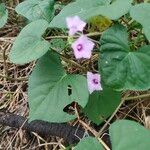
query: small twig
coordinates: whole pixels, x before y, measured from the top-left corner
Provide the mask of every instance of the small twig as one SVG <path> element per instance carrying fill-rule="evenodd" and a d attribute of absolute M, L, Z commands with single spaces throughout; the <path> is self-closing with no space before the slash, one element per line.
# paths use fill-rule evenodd
<path fill-rule="evenodd" d="M 110 150 L 110 149 L 106 144 L 101 138 L 97 138 L 99 142 L 103 145 L 106 150 Z"/>
<path fill-rule="evenodd" d="M 107 126 L 113 118 L 120 108 L 124 102 L 124 100 L 122 100 L 114 112 L 104 125 L 100 130 L 96 136 L 97 138 L 101 136 L 103 131 Z"/>
<path fill-rule="evenodd" d="M 11 43 L 12 45 L 13 41 L 14 43 L 15 37 L 0 37 L 0 41 L 5 42 Z"/>
<path fill-rule="evenodd" d="M 82 125 L 82 126 L 92 133 L 98 140 L 103 146 L 106 150 L 110 150 L 110 149 L 107 145 L 101 138 L 97 137 L 97 133 L 98 135 L 97 131 L 96 131 L 93 129 L 83 121 L 81 120 L 77 109 L 76 104 L 75 103 L 75 112 L 78 118 L 78 120 Z"/>
<path fill-rule="evenodd" d="M 3 78 L 4 78 L 11 81 L 27 81 L 29 79 L 27 77 L 19 78 L 11 78 L 11 77 L 0 74 L 0 77 Z"/>
<path fill-rule="evenodd" d="M 6 61 L 7 60 L 6 55 L 7 48 L 8 49 L 9 49 L 11 45 L 8 45 L 8 48 L 5 47 L 4 49 L 3 47 L 3 61 L 4 67 L 5 75 L 8 76 L 8 69 Z"/>
<path fill-rule="evenodd" d="M 106 150 L 110 150 L 110 149 L 104 141 L 99 137 L 97 137 L 97 133 L 98 134 L 95 130 L 90 127 L 84 122 L 81 120 L 78 121 L 88 130 L 93 134 L 104 147 Z"/>
<path fill-rule="evenodd" d="M 121 20 L 128 26 L 129 26 L 129 22 L 126 20 L 124 20 L 126 19 L 122 17 Z"/>
<path fill-rule="evenodd" d="M 53 149 L 54 150 L 56 150 L 58 146 L 60 146 L 61 145 L 62 147 L 61 141 L 62 143 L 63 139 L 60 139 L 57 144 Z M 65 149 L 67 148 L 63 147 L 64 150 L 67 150 Z"/>
<path fill-rule="evenodd" d="M 7 9 L 15 11 L 14 10 L 16 9 L 11 7 L 6 6 Z"/>
<path fill-rule="evenodd" d="M 96 138 L 97 132 L 98 131 L 96 131 L 84 122 L 85 121 L 80 120 L 79 121 L 82 125 L 82 126 L 92 133 Z"/>
<path fill-rule="evenodd" d="M 27 121 L 27 118 L 23 123 L 19 129 L 16 134 L 7 146 L 6 145 L 7 150 L 11 147 L 11 143 L 13 143 L 13 142 L 17 136 L 18 134 L 21 130 L 24 125 Z"/>
<path fill-rule="evenodd" d="M 46 145 L 57 145 L 59 143 L 55 142 L 51 142 L 49 143 L 44 144 L 46 143 L 43 144 L 39 144 L 39 145 L 32 148 L 31 149 L 31 150 L 39 148 Z"/>
<path fill-rule="evenodd" d="M 122 99 L 126 101 L 127 101 L 141 99 L 142 98 L 146 98 L 150 97 L 150 93 L 146 94 L 144 94 L 136 96 L 128 97 Z"/>
<path fill-rule="evenodd" d="M 104 125 L 101 129 L 97 135 L 97 137 L 100 137 L 103 131 L 107 126 L 113 118 L 120 108 L 125 101 L 132 100 L 136 100 L 136 99 L 150 97 L 150 94 L 144 94 L 142 95 L 130 97 L 128 97 L 122 98 L 122 99 L 121 103 L 120 103 L 114 112 Z"/>

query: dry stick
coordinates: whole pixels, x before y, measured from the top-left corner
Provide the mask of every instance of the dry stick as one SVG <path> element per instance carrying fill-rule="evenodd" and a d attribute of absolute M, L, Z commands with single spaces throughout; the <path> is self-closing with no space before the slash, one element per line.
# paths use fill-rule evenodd
<path fill-rule="evenodd" d="M 70 144 L 74 144 L 78 142 L 79 142 L 79 138 L 82 139 L 85 133 L 86 132 L 82 129 L 78 129 L 77 131 L 76 127 L 70 126 L 69 124 L 63 123 L 50 123 L 45 121 L 37 120 L 30 122 L 31 123 L 25 122 L 26 119 L 22 116 L 16 115 L 11 113 L 1 112 L 0 113 L 0 124 L 5 125 L 12 127 L 19 128 L 19 130 L 22 125 L 22 129 L 27 131 L 30 132 L 34 132 L 38 134 L 42 137 L 45 137 L 54 136 L 62 138 L 68 142 Z M 24 122 L 24 126 L 23 124 Z M 75 134 L 76 132 L 76 136 Z"/>
<path fill-rule="evenodd" d="M 6 37 L 7 38 L 2 37 L 4 38 L 0 38 L 0 41 L 10 43 L 12 44 L 14 42 L 15 38 L 14 36 L 13 39 L 10 39 Z"/>
<path fill-rule="evenodd" d="M 81 120 L 78 121 L 91 132 L 98 140 L 104 147 L 106 150 L 110 150 L 110 149 L 106 144 L 101 138 L 97 137 L 97 132 L 93 129 L 89 127 L 86 123 Z"/>
<path fill-rule="evenodd" d="M 98 140 L 103 146 L 106 150 L 110 150 L 110 149 L 106 144 L 101 138 L 97 137 L 97 131 L 96 131 L 90 127 L 83 121 L 81 120 L 77 109 L 76 107 L 76 103 L 75 106 L 75 112 L 77 116 L 78 120 L 82 125 L 84 127 L 92 133 Z"/>
<path fill-rule="evenodd" d="M 48 143 L 44 144 L 46 143 L 43 144 L 39 144 L 39 145 L 32 148 L 31 149 L 31 150 L 36 149 L 43 146 L 48 145 L 57 145 L 59 143 L 55 142 L 52 142 Z"/>
<path fill-rule="evenodd" d="M 37 133 L 32 132 L 36 137 L 38 141 L 38 144 L 40 145 L 40 140 L 46 144 L 44 145 L 46 150 L 47 150 L 47 142 L 40 136 Z M 41 139 L 39 140 L 39 139 Z"/>
<path fill-rule="evenodd" d="M 15 11 L 15 8 L 10 7 L 6 6 L 6 8 L 11 10 Z"/>
<path fill-rule="evenodd" d="M 3 60 L 4 70 L 7 77 L 8 75 L 8 69 L 6 61 L 7 57 L 6 59 L 6 49 L 7 51 L 6 46 L 3 50 Z"/>
<path fill-rule="evenodd" d="M 136 100 L 142 98 L 146 98 L 150 97 L 150 93 L 146 94 L 141 94 L 143 95 L 129 97 L 128 97 L 122 99 L 126 101 L 132 100 Z"/>
<path fill-rule="evenodd" d="M 13 142 L 22 128 L 27 121 L 27 118 L 23 123 L 19 129 L 16 134 L 8 145 L 6 146 L 7 150 L 10 148 L 11 144 L 12 142 L 13 144 Z"/>
<path fill-rule="evenodd" d="M 122 100 L 120 104 L 118 106 L 114 112 L 104 125 L 98 133 L 96 137 L 98 137 L 96 138 L 100 137 L 104 129 L 106 128 L 109 123 L 113 118 L 122 105 L 123 104 L 125 100 Z"/>
<path fill-rule="evenodd" d="M 54 150 L 56 150 L 57 147 L 61 145 L 62 147 L 61 143 L 63 140 L 64 139 L 60 139 L 57 144 L 53 149 Z M 67 148 L 63 147 L 64 150 Z"/>
<path fill-rule="evenodd" d="M 19 78 L 11 78 L 11 77 L 0 74 L 0 78 L 4 78 L 11 81 L 27 81 L 29 79 L 27 77 Z"/>

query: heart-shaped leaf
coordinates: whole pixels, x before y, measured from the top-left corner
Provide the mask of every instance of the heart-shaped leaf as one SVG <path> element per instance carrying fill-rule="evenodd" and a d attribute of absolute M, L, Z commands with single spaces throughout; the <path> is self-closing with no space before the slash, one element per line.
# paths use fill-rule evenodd
<path fill-rule="evenodd" d="M 94 16 L 100 15 L 110 18 L 108 19 L 116 20 L 128 12 L 131 6 L 132 0 L 117 0 L 111 4 L 108 4 L 111 2 L 107 0 L 78 0 L 75 2 L 71 3 L 64 7 L 60 13 L 56 16 L 54 18 L 51 22 L 49 26 L 51 27 L 64 28 L 66 27 L 66 23 L 65 21 L 67 16 L 73 16 L 77 15 L 78 16 L 82 18 L 80 19 L 87 20 Z"/>
<path fill-rule="evenodd" d="M 128 44 L 128 37 L 127 33 L 126 28 L 120 25 L 116 25 L 105 31 L 101 38 L 101 52 L 99 64 L 102 77 L 103 80 L 106 85 L 118 90 L 146 90 L 150 88 L 150 46 L 145 46 L 136 51 L 131 51 Z"/>
<path fill-rule="evenodd" d="M 44 19 L 48 21 L 48 22 L 52 19 L 54 11 L 54 0 L 27 0 L 23 2 L 18 5 L 15 10 L 16 10 L 17 13 L 20 14 L 25 17 L 31 21 L 34 21 L 40 19 Z"/>
<path fill-rule="evenodd" d="M 29 80 L 29 96 L 30 116 L 30 120 L 34 120 L 38 119 L 53 122 L 65 122 L 71 120 L 75 118 L 75 115 L 70 115 L 63 111 L 64 107 L 73 102 L 74 101 L 79 102 L 77 103 L 83 107 L 87 104 L 87 103 L 89 95 L 87 85 L 87 81 L 85 77 L 80 75 L 69 75 L 65 74 L 60 61 L 59 56 L 51 52 L 48 52 L 39 60 L 34 70 L 33 71 Z M 68 90 L 68 89 L 68 88 L 72 90 Z"/>
<path fill-rule="evenodd" d="M 143 26 L 144 32 L 148 40 L 150 41 L 150 3 L 141 3 L 143 4 L 139 4 L 134 6 L 133 5 L 130 11 L 130 14 L 132 18 L 138 22 Z"/>
<path fill-rule="evenodd" d="M 119 120 L 121 121 L 117 121 L 111 125 L 109 131 L 112 145 L 112 149 L 115 150 L 148 150 L 150 147 L 150 131 L 146 129 L 142 126 L 135 122 L 126 120 Z"/>
<path fill-rule="evenodd" d="M 89 117 L 89 119 L 93 121 L 94 123 L 99 124 L 105 120 L 112 114 L 119 104 L 121 99 L 121 95 L 120 92 L 113 91 L 112 89 L 108 88 L 104 88 L 102 91 L 98 92 L 94 92 L 94 93 L 90 95 L 88 103 L 85 108 L 84 110 L 85 114 Z"/>
<path fill-rule="evenodd" d="M 11 51 L 9 56 L 11 61 L 14 63 L 18 64 L 22 64 L 30 62 L 37 59 L 43 55 L 48 51 L 50 45 L 48 41 L 45 41 L 42 37 L 42 33 L 43 35 L 48 26 L 48 23 L 44 20 L 38 20 L 29 24 L 23 28 L 23 29 L 17 38 L 14 43 Z"/>
<path fill-rule="evenodd" d="M 0 5 L 0 28 L 1 28 L 6 24 L 8 17 L 8 10 L 6 9 L 4 4 L 2 2 Z"/>
<path fill-rule="evenodd" d="M 83 138 L 74 149 L 75 150 L 104 150 L 103 146 L 99 143 L 101 142 L 97 142 L 99 141 L 95 138 L 91 137 L 85 137 L 87 138 Z"/>

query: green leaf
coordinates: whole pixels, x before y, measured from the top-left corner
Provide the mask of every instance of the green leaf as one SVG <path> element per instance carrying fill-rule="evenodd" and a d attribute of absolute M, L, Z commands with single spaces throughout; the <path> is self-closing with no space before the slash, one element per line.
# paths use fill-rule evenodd
<path fill-rule="evenodd" d="M 87 138 L 83 138 L 74 149 L 75 150 L 104 150 L 103 145 L 102 147 L 101 143 L 99 143 L 97 139 L 92 137 L 85 137 Z"/>
<path fill-rule="evenodd" d="M 8 11 L 3 3 L 1 3 L 0 6 L 0 28 L 1 28 L 6 24 L 8 17 Z"/>
<path fill-rule="evenodd" d="M 57 50 L 57 51 L 61 51 L 64 50 L 67 44 L 67 42 L 62 39 L 52 39 L 50 42 L 50 46 L 53 50 L 53 48 Z"/>
<path fill-rule="evenodd" d="M 54 0 L 27 0 L 23 2 L 18 5 L 15 10 L 16 10 L 17 13 L 20 14 L 25 17 L 31 21 L 34 21 L 40 19 L 44 19 L 48 21 L 48 22 L 51 21 L 52 18 L 54 14 Z"/>
<path fill-rule="evenodd" d="M 107 29 L 111 26 L 113 22 L 109 19 L 105 17 L 99 15 L 94 17 L 93 16 L 90 20 L 89 18 L 88 25 L 88 32 L 92 32 L 99 31 L 101 32 L 106 30 Z"/>
<path fill-rule="evenodd" d="M 127 42 L 128 37 L 127 33 L 126 28 L 120 25 L 116 25 L 105 31 L 101 38 L 101 52 L 99 64 L 102 77 L 103 80 L 106 85 L 118 90 L 146 90 L 150 88 L 150 75 L 149 77 L 150 71 L 150 46 L 145 46 L 141 48 L 136 51 L 132 51 L 129 49 L 128 40 Z"/>
<path fill-rule="evenodd" d="M 94 123 L 99 124 L 105 120 L 113 113 L 119 104 L 121 99 L 121 95 L 120 92 L 113 91 L 112 89 L 108 88 L 104 88 L 102 91 L 98 92 L 94 92 L 94 93 L 90 95 L 88 103 L 85 108 L 84 110 L 85 114 L 89 117 L 89 119 L 93 121 Z"/>
<path fill-rule="evenodd" d="M 133 19 L 140 23 L 143 27 L 144 32 L 148 40 L 150 41 L 150 12 L 149 14 L 150 10 L 150 4 L 148 3 L 141 3 L 143 4 L 139 4 L 131 7 L 130 14 Z"/>
<path fill-rule="evenodd" d="M 37 59 L 43 55 L 49 50 L 49 46 L 50 46 L 49 42 L 44 40 L 42 37 L 42 33 L 43 35 L 48 26 L 48 23 L 44 20 L 38 20 L 29 24 L 23 28 L 23 29 L 17 38 L 14 43 L 11 51 L 9 56 L 11 61 L 14 63 L 18 64 L 22 64 L 30 62 Z"/>
<path fill-rule="evenodd" d="M 85 77 L 80 75 L 66 75 L 63 69 L 59 58 L 56 54 L 52 52 L 48 52 L 39 60 L 29 80 L 29 96 L 30 116 L 30 120 L 34 120 L 38 119 L 47 121 L 52 122 L 65 122 L 73 119 L 77 116 L 73 115 L 70 115 L 63 111 L 64 107 L 66 107 L 66 106 L 74 101 L 78 102 L 83 108 L 87 103 L 89 95 L 87 88 L 87 82 Z M 68 93 L 68 88 L 71 87 L 71 93 Z"/>
<path fill-rule="evenodd" d="M 66 21 L 65 23 L 66 17 L 70 16 L 74 16 L 76 15 L 80 16 L 80 18 L 87 21 L 89 19 L 94 16 L 101 15 L 102 15 L 110 19 L 115 20 L 116 20 L 127 13 L 128 13 L 129 9 L 130 9 L 132 0 L 118 0 L 111 4 L 107 3 L 110 1 L 96 0 L 78 0 L 75 2 L 71 3 L 64 7 L 60 13 L 56 16 L 54 18 L 51 22 L 49 26 L 51 27 L 64 28 L 66 27 Z"/>
<path fill-rule="evenodd" d="M 109 131 L 112 144 L 112 149 L 115 150 L 148 150 L 150 147 L 150 140 L 149 142 L 150 136 L 150 131 L 146 129 L 142 126 L 135 122 L 126 120 L 119 120 L 121 121 L 117 121 L 111 125 Z"/>

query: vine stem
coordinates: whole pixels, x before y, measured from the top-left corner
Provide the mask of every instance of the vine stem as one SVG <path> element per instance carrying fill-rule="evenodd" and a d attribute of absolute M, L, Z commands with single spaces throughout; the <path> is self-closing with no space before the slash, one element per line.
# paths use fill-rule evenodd
<path fill-rule="evenodd" d="M 65 57 L 61 55 L 61 56 L 64 61 L 69 63 L 73 65 L 78 67 L 83 70 L 87 70 L 86 69 L 76 62 L 72 60 L 68 59 Z"/>
<path fill-rule="evenodd" d="M 59 38 L 64 39 L 66 39 L 70 36 L 61 35 L 63 36 L 50 36 L 45 38 L 46 40 L 53 39 L 61 39 Z M 95 32 L 86 34 L 85 35 L 89 37 L 95 36 L 98 36 L 102 34 L 101 32 Z M 73 38 L 77 38 L 81 35 L 77 35 L 76 36 L 72 36 Z"/>
<path fill-rule="evenodd" d="M 66 39 L 70 36 L 64 35 L 60 35 L 62 36 L 50 36 L 45 38 L 46 40 L 55 39 Z M 0 41 L 4 41 L 8 42 L 13 43 L 13 41 L 17 38 L 15 37 L 0 37 Z M 101 32 L 95 32 L 86 34 L 85 35 L 89 37 L 98 36 L 102 34 Z M 76 38 L 80 37 L 80 35 L 76 35 L 71 37 Z"/>
<path fill-rule="evenodd" d="M 69 63 L 77 67 L 78 67 L 83 70 L 85 70 L 87 69 L 81 66 L 81 65 L 74 61 L 65 57 L 64 55 L 60 53 L 56 50 L 53 48 L 52 49 L 53 51 L 59 55 L 60 55 L 60 56 L 64 61 Z"/>

